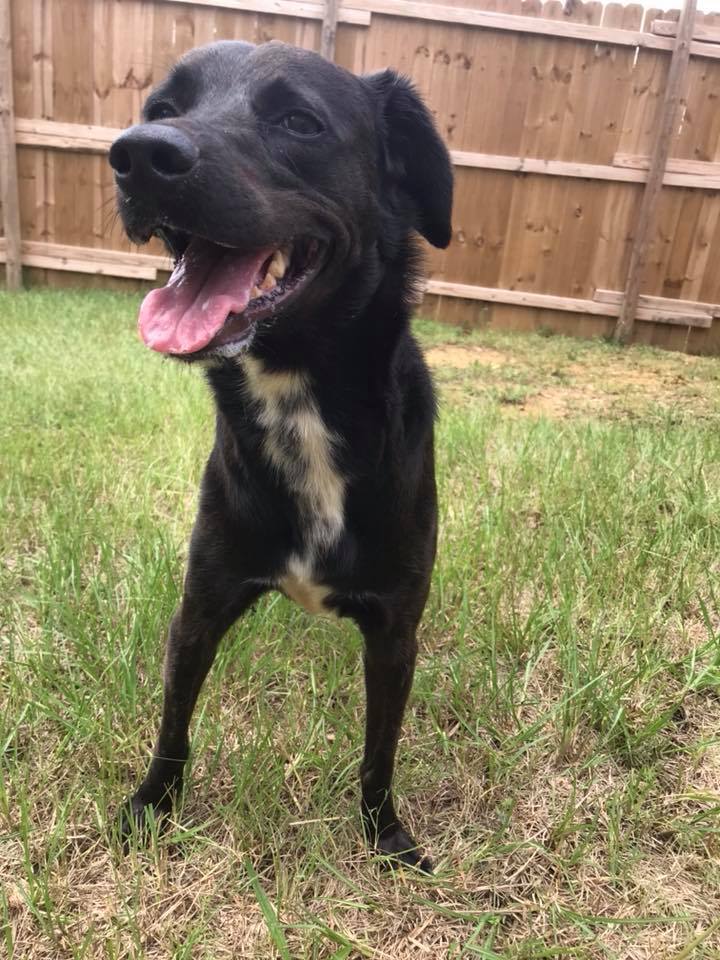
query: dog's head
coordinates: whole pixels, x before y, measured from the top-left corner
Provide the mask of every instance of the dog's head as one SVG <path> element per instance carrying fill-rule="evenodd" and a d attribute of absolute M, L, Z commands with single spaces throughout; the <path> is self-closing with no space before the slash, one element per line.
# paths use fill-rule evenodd
<path fill-rule="evenodd" d="M 120 212 L 129 237 L 140 244 L 157 234 L 166 244 L 177 262 L 168 284 L 147 296 L 139 313 L 142 337 L 152 349 L 187 358 L 234 355 L 249 345 L 257 331 L 315 319 L 352 274 L 355 289 L 378 285 L 385 265 L 414 229 L 436 246 L 446 247 L 450 238 L 452 175 L 449 159 L 428 112 L 410 83 L 390 70 L 361 79 L 309 52 L 275 42 L 260 46 L 239 42 L 220 42 L 189 52 L 145 102 L 142 122 L 123 133 L 111 147 L 110 158 L 118 186 Z"/>

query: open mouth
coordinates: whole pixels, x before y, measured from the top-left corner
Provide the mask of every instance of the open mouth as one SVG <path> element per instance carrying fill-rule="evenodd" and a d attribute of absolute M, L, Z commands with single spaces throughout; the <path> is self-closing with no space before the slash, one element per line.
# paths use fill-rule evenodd
<path fill-rule="evenodd" d="M 175 255 L 175 268 L 166 286 L 149 292 L 140 307 L 139 328 L 142 339 L 148 347 L 159 352 L 186 357 L 192 355 L 232 355 L 248 345 L 258 321 L 275 315 L 306 286 L 319 269 L 320 244 L 315 239 L 290 241 L 277 247 L 263 248 L 248 253 L 195 236 L 168 229 L 161 235 Z"/>

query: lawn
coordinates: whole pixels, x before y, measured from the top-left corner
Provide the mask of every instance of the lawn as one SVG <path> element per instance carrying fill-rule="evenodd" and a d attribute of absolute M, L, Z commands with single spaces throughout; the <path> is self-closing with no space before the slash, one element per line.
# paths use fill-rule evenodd
<path fill-rule="evenodd" d="M 720 364 L 716 361 L 551 337 L 472 334 L 419 321 L 442 399 L 437 448 L 443 527 L 433 588 L 421 632 L 421 658 L 403 736 L 397 780 L 401 809 L 436 861 L 435 877 L 382 873 L 364 850 L 359 827 L 357 774 L 362 744 L 360 642 L 352 625 L 313 619 L 274 594 L 232 630 L 202 696 L 193 729 L 193 762 L 183 805 L 165 836 L 123 858 L 111 833 L 117 807 L 147 762 L 160 710 L 163 634 L 178 597 L 200 470 L 212 440 L 213 408 L 200 373 L 163 360 L 142 347 L 134 334 L 136 299 L 110 294 L 37 292 L 0 298 L 4 358 L 0 384 L 0 947 L 14 960 L 102 958 L 144 960 L 427 958 L 719 958 L 720 943 Z"/>

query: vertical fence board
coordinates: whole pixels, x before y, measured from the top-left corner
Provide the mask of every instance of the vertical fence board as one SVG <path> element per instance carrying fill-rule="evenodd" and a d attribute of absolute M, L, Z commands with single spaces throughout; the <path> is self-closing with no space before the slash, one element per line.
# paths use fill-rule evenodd
<path fill-rule="evenodd" d="M 339 0 L 324 0 L 325 8 L 321 30 L 320 51 L 321 55 L 329 60 L 334 61 L 335 57 L 337 24 Z"/>
<path fill-rule="evenodd" d="M 39 57 L 42 39 L 41 10 L 39 0 L 35 0 L 20 7 L 14 6 L 12 10 L 12 35 L 15 113 L 19 116 L 39 116 L 42 112 L 42 62 Z M 40 150 L 17 150 L 17 160 L 19 204 L 21 215 L 22 236 L 27 239 L 42 240 L 45 215 L 44 190 L 44 152 Z"/>
<path fill-rule="evenodd" d="M 21 253 L 21 232 L 18 179 L 15 139 L 15 122 L 13 80 L 11 14 L 9 0 L 0 0 L 0 203 L 2 207 L 2 219 L 6 248 L 6 284 L 9 291 L 21 288 L 22 278 Z"/>
<path fill-rule="evenodd" d="M 666 83 L 658 109 L 656 131 L 653 137 L 647 181 L 644 187 L 628 270 L 622 309 L 615 328 L 615 338 L 620 341 L 628 340 L 632 334 L 645 265 L 645 259 L 651 243 L 651 233 L 661 198 L 664 174 L 672 143 L 674 130 L 680 119 L 680 100 L 686 88 L 690 44 L 695 20 L 696 0 L 684 0 L 683 12 L 679 22 L 677 36 L 667 74 Z M 679 218 L 682 197 L 673 196 L 669 202 L 665 193 L 666 205 L 671 202 Z M 659 266 L 662 261 L 662 256 L 658 261 Z"/>

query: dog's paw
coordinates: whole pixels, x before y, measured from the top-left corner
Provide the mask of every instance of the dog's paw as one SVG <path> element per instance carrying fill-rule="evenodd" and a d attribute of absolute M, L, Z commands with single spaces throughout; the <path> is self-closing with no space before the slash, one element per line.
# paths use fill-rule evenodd
<path fill-rule="evenodd" d="M 433 874 L 433 865 L 431 859 L 425 855 L 414 839 L 399 823 L 396 827 L 377 838 L 374 845 L 377 853 L 383 858 L 382 865 L 384 869 L 395 869 L 399 867 L 410 867 L 416 869 L 425 874 Z"/>

